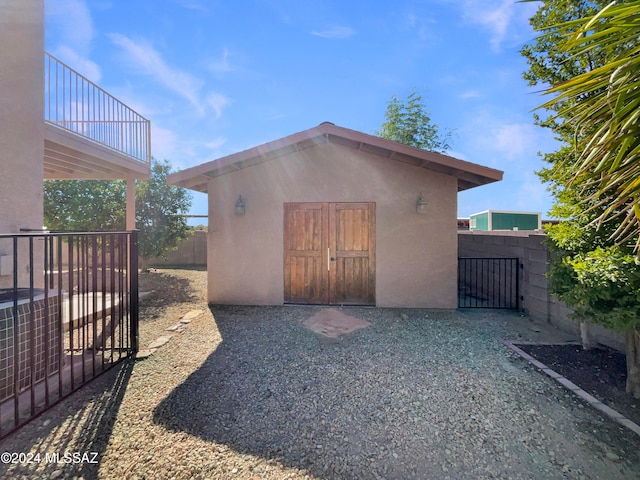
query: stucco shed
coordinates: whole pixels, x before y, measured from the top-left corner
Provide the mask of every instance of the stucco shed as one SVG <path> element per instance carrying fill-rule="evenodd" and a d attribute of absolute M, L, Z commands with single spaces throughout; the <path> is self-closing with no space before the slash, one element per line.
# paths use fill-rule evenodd
<path fill-rule="evenodd" d="M 503 172 L 440 154 L 422 150 L 325 122 L 318 126 L 247 150 L 172 174 L 167 178 L 170 184 L 208 193 L 209 219 L 208 250 L 208 301 L 218 304 L 280 305 L 285 303 L 336 304 L 357 304 L 398 307 L 456 308 L 457 301 L 457 192 L 501 180 Z M 235 209 L 241 195 L 244 208 Z"/>

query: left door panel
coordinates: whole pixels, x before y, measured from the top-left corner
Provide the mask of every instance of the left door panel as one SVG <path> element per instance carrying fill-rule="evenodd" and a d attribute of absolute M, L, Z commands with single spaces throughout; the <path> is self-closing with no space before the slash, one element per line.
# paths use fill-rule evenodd
<path fill-rule="evenodd" d="M 284 282 L 284 301 L 290 303 L 327 304 L 329 300 L 329 273 L 327 264 L 328 260 L 328 241 L 324 232 L 328 232 L 328 203 L 289 203 L 284 205 L 284 247 L 285 259 Z"/>

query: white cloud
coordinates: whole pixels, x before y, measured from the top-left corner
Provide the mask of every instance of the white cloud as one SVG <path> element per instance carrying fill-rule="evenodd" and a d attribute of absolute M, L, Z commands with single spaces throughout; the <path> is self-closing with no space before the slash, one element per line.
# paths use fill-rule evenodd
<path fill-rule="evenodd" d="M 529 156 L 536 151 L 536 147 L 537 127 L 531 124 L 504 124 L 498 126 L 492 130 L 491 137 L 486 139 L 488 145 L 491 145 L 493 150 L 503 154 L 507 159 L 511 160 L 525 155 Z"/>
<path fill-rule="evenodd" d="M 224 48 L 222 55 L 222 57 L 218 60 L 213 61 L 208 64 L 209 69 L 216 74 L 222 74 L 231 72 L 235 69 L 231 65 L 229 61 L 229 52 L 227 48 Z"/>
<path fill-rule="evenodd" d="M 550 207 L 550 195 L 546 187 L 537 176 L 532 172 L 527 172 L 520 180 L 521 182 L 517 191 L 516 207 L 520 210 L 541 211 L 545 218 Z"/>
<path fill-rule="evenodd" d="M 471 5 L 473 21 L 481 25 L 490 30 L 491 34 L 491 38 L 490 42 L 493 49 L 498 50 L 502 41 L 504 40 L 511 17 L 514 4 L 512 0 L 502 0 L 502 2 L 492 8 L 487 6 L 486 3 L 478 8 L 478 5 L 473 2 L 466 2 Z"/>
<path fill-rule="evenodd" d="M 62 42 L 77 51 L 82 52 L 89 48 L 92 41 L 95 36 L 95 32 L 91 15 L 86 3 L 82 0 L 48 0 L 45 2 L 45 9 L 47 28 L 56 28 L 57 37 L 62 38 Z"/>
<path fill-rule="evenodd" d="M 218 119 L 222 114 L 223 108 L 229 104 L 230 100 L 223 95 L 216 92 L 210 92 L 203 101 L 200 91 L 205 84 L 202 80 L 178 68 L 169 65 L 155 48 L 146 41 L 135 41 L 121 34 L 110 34 L 109 37 L 113 43 L 121 47 L 126 56 L 126 60 L 138 73 L 152 77 L 161 85 L 188 101 L 199 115 L 205 114 L 205 106 L 211 107 Z"/>
<path fill-rule="evenodd" d="M 407 12 L 404 17 L 404 23 L 403 27 L 408 30 L 416 32 L 420 40 L 426 40 L 431 39 L 432 35 L 430 26 L 436 23 L 436 22 L 433 18 L 421 16 L 413 12 Z"/>
<path fill-rule="evenodd" d="M 147 119 L 164 115 L 170 115 L 172 111 L 171 106 L 164 97 L 157 98 L 152 95 L 143 95 L 147 92 L 137 91 L 130 83 L 125 84 L 109 88 L 109 93 L 133 110 Z"/>
<path fill-rule="evenodd" d="M 159 160 L 175 158 L 175 154 L 178 152 L 177 143 L 177 137 L 173 131 L 157 126 L 158 125 L 152 122 L 151 133 L 151 145 L 152 155 Z"/>
<path fill-rule="evenodd" d="M 176 3 L 181 7 L 186 8 L 184 9 L 192 10 L 204 13 L 210 13 L 210 7 L 205 0 L 178 0 Z"/>
<path fill-rule="evenodd" d="M 226 142 L 227 140 L 222 137 L 218 137 L 213 140 L 208 142 L 204 142 L 204 146 L 209 149 L 213 150 L 217 150 L 223 146 Z"/>
<path fill-rule="evenodd" d="M 332 39 L 345 39 L 350 37 L 354 35 L 356 31 L 350 27 L 338 25 L 329 26 L 323 30 L 315 30 L 310 33 L 313 35 L 318 36 L 323 38 Z"/>
<path fill-rule="evenodd" d="M 468 158 L 466 154 L 460 151 L 452 150 L 446 151 L 446 155 L 453 157 L 460 160 L 468 161 Z"/>
<path fill-rule="evenodd" d="M 212 107 L 216 115 L 216 119 L 222 115 L 222 109 L 229 104 L 230 104 L 230 100 L 224 96 L 216 92 L 212 92 L 207 95 L 206 103 L 211 107 Z"/>
<path fill-rule="evenodd" d="M 499 51 L 504 42 L 518 42 L 531 36 L 528 20 L 535 12 L 538 7 L 538 3 L 521 3 L 514 0 L 466 0 L 458 5 L 462 8 L 462 16 L 466 22 L 479 25 L 489 31 L 491 48 L 495 51 Z"/>
<path fill-rule="evenodd" d="M 544 130 L 507 112 L 496 112 L 479 107 L 469 112 L 469 121 L 462 125 L 458 131 L 460 140 L 463 145 L 458 147 L 463 151 L 469 153 L 471 161 L 506 171 L 516 169 L 524 171 L 533 171 L 539 168 L 539 159 L 537 153 L 547 142 Z"/>
<path fill-rule="evenodd" d="M 73 49 L 67 46 L 59 46 L 56 50 L 55 55 L 57 58 L 94 83 L 99 83 L 102 77 L 101 69 L 96 63 L 86 58 L 81 56 Z"/>
<path fill-rule="evenodd" d="M 469 90 L 463 92 L 459 94 L 459 98 L 463 99 L 463 100 L 475 98 L 479 98 L 484 96 L 482 93 L 476 90 Z"/>
<path fill-rule="evenodd" d="M 45 5 L 45 10 L 47 31 L 53 31 L 55 38 L 60 39 L 58 44 L 51 46 L 49 51 L 63 62 L 93 82 L 98 83 L 102 77 L 100 67 L 94 62 L 89 59 L 93 39 L 97 36 L 88 6 L 83 0 L 46 0 Z"/>
<path fill-rule="evenodd" d="M 199 97 L 199 91 L 203 84 L 201 80 L 177 68 L 172 67 L 167 64 L 158 52 L 148 43 L 144 41 L 140 41 L 136 42 L 125 36 L 120 34 L 110 34 L 109 37 L 113 43 L 122 48 L 126 55 L 128 63 L 141 74 L 150 76 L 157 80 L 160 84 L 187 100 L 201 113 L 203 113 L 201 103 Z"/>

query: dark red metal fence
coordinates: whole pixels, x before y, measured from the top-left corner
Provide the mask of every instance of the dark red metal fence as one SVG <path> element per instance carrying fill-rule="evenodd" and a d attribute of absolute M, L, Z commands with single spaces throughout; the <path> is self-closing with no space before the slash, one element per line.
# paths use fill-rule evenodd
<path fill-rule="evenodd" d="M 0 235 L 0 438 L 4 437 L 123 360 L 134 356 L 138 348 L 138 266 L 137 231 L 115 232 L 50 233 L 46 232 Z"/>

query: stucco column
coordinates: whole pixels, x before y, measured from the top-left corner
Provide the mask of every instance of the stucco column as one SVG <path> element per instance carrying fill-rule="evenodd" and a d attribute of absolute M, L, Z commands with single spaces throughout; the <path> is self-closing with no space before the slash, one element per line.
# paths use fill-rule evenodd
<path fill-rule="evenodd" d="M 0 207 L 0 233 L 19 233 L 21 229 L 40 229 L 43 225 L 44 126 L 44 0 L 0 0 Z M 15 253 L 11 239 L 0 240 L 0 287 L 12 287 L 15 278 L 20 286 L 29 285 L 31 273 L 34 286 L 39 287 L 43 284 L 42 261 L 37 261 L 31 266 L 27 242 L 21 241 Z M 34 259 L 42 258 L 43 242 L 34 242 Z M 17 255 L 18 271 L 13 270 L 14 255 Z"/>
<path fill-rule="evenodd" d="M 0 51 L 0 166 L 2 173 L 0 180 L 0 204 L 2 208 L 0 215 L 0 233 L 16 233 L 22 228 L 41 228 L 43 224 L 43 177 L 44 155 L 44 0 L 0 0 Z"/>
<path fill-rule="evenodd" d="M 136 192 L 136 182 L 135 178 L 128 178 L 126 181 L 126 230 L 132 230 L 136 228 L 135 221 Z"/>

